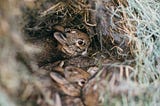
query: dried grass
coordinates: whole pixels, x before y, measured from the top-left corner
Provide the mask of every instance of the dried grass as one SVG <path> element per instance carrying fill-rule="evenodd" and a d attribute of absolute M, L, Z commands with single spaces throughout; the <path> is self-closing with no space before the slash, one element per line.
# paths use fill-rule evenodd
<path fill-rule="evenodd" d="M 37 68 L 33 62 L 30 54 L 34 48 L 26 43 L 22 38 L 26 36 L 30 36 L 35 38 L 41 36 L 49 36 L 55 25 L 59 24 L 66 27 L 77 28 L 89 34 L 93 41 L 92 48 L 97 47 L 96 52 L 99 50 L 105 51 L 112 59 L 122 61 L 119 63 L 107 64 L 118 68 L 122 71 L 127 74 L 128 80 L 124 79 L 120 80 L 120 85 L 116 86 L 110 82 L 106 82 L 107 87 L 105 97 L 101 97 L 101 98 L 106 106 L 114 105 L 119 106 L 134 105 L 147 105 L 151 106 L 156 105 L 156 106 L 160 105 L 159 98 L 160 100 L 160 83 L 159 79 L 160 61 L 160 11 L 160 2 L 155 0 L 100 0 L 88 2 L 82 0 L 74 1 L 76 0 L 58 1 L 40 1 L 33 5 L 33 1 L 23 1 L 15 0 L 11 1 L 8 0 L 4 1 L 0 1 L 0 105 L 5 106 L 26 105 L 31 106 L 33 101 L 27 101 L 30 95 L 36 89 L 35 95 L 39 93 L 40 94 L 45 95 L 44 91 L 41 91 L 41 85 L 36 81 L 38 80 L 37 76 L 32 74 Z M 50 104 L 54 104 L 49 100 L 46 95 L 46 101 Z M 133 74 L 128 75 L 128 70 L 132 70 Z M 24 21 L 20 24 L 16 22 L 20 20 Z M 32 4 L 24 4 L 29 2 Z M 25 5 L 29 6 L 26 9 Z M 31 92 L 28 94 L 24 92 Z"/>

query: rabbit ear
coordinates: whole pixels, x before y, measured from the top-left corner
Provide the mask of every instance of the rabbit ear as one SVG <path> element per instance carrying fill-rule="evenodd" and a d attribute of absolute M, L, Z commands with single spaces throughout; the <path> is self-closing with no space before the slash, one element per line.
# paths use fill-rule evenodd
<path fill-rule="evenodd" d="M 54 28 L 56 31 L 65 32 L 65 28 L 62 26 L 56 25 Z"/>
<path fill-rule="evenodd" d="M 70 83 L 59 74 L 55 72 L 51 72 L 50 75 L 53 80 L 57 83 L 62 85 L 68 83 Z"/>
<path fill-rule="evenodd" d="M 58 89 L 62 90 L 65 94 L 72 96 L 79 96 L 80 94 L 80 90 L 72 84 L 59 74 L 55 72 L 51 72 L 50 75 L 53 80 L 57 83 L 60 88 Z"/>
<path fill-rule="evenodd" d="M 66 35 L 64 35 L 60 32 L 56 32 L 54 33 L 54 37 L 60 44 L 64 45 L 67 44 L 67 38 L 64 36 Z"/>

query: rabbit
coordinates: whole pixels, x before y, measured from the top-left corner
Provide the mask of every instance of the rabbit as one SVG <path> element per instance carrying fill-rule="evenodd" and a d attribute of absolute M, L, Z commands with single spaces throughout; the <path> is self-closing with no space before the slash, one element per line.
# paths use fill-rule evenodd
<path fill-rule="evenodd" d="M 84 106 L 84 105 L 81 99 L 81 91 L 83 87 L 90 77 L 90 74 L 87 72 L 86 71 L 74 66 L 67 66 L 63 68 L 61 64 L 60 66 L 55 67 L 55 71 L 51 72 L 50 71 L 50 76 L 52 80 L 56 83 L 57 89 L 59 89 L 59 90 L 61 97 L 61 98 L 63 102 L 62 101 L 62 106 Z"/>
<path fill-rule="evenodd" d="M 90 38 L 89 37 L 86 33 L 82 32 L 77 29 L 66 29 L 61 26 L 55 26 L 53 35 L 51 36 L 45 36 L 41 39 L 37 39 L 32 41 L 32 43 L 37 47 L 35 48 L 40 48 L 40 52 L 35 54 L 35 60 L 37 63 L 39 67 L 41 67 L 49 63 L 53 63 L 57 61 L 66 59 L 75 57 L 76 56 L 87 55 L 87 51 L 89 46 L 91 42 Z"/>
<path fill-rule="evenodd" d="M 64 68 L 63 68 L 59 66 L 57 67 L 55 67 L 55 71 L 54 72 L 50 72 L 50 77 L 56 82 L 58 87 L 63 91 L 61 92 L 65 92 L 63 93 L 70 96 L 80 96 L 81 90 L 81 89 L 88 80 L 90 78 L 90 74 L 84 70 L 83 70 L 80 68 L 72 66 L 67 66 Z"/>
<path fill-rule="evenodd" d="M 132 83 L 128 83 L 128 80 L 132 72 L 132 70 L 124 65 L 114 65 L 120 62 L 107 59 L 105 59 L 101 61 L 101 67 L 90 67 L 87 71 L 87 72 L 92 73 L 97 72 L 96 75 L 88 80 L 88 81 L 84 86 L 82 90 L 82 101 L 84 102 L 85 106 L 103 106 L 104 101 L 107 90 L 109 91 L 110 95 L 114 96 L 118 96 L 122 94 L 124 95 L 124 94 L 128 95 L 128 92 L 131 89 L 129 89 Z M 133 93 L 133 95 L 139 94 L 136 92 L 138 91 L 136 88 L 135 90 L 131 90 L 129 93 Z M 123 86 L 125 85 L 129 86 L 128 88 Z M 136 89 L 137 91 L 135 91 Z"/>
<path fill-rule="evenodd" d="M 60 26 L 56 26 L 55 28 L 60 30 L 62 32 L 55 32 L 54 35 L 55 39 L 59 42 L 58 49 L 69 56 L 72 56 L 70 57 L 80 55 L 85 55 L 87 54 L 87 50 L 89 46 L 91 41 L 90 40 L 88 35 L 87 34 L 80 31 L 76 29 L 64 29 L 64 28 Z"/>
<path fill-rule="evenodd" d="M 32 92 L 31 94 L 33 94 L 39 91 L 43 94 L 41 95 L 33 95 L 32 98 L 35 98 L 36 96 L 36 103 L 41 106 L 80 106 L 84 106 L 83 102 L 81 99 L 81 91 L 83 87 L 87 82 L 90 77 L 90 73 L 89 73 L 82 69 L 74 66 L 69 66 L 63 67 L 63 61 L 62 63 L 55 67 L 53 67 L 54 69 L 55 70 L 51 72 L 47 70 L 41 69 L 36 73 L 33 74 L 36 76 L 37 76 L 36 81 L 36 92 Z M 49 100 L 51 101 L 46 101 Z"/>

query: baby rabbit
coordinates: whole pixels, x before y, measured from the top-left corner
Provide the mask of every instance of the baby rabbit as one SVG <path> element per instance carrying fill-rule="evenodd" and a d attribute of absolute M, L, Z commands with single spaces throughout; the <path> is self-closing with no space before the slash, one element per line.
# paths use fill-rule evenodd
<path fill-rule="evenodd" d="M 62 92 L 67 95 L 72 96 L 80 96 L 81 89 L 88 80 L 90 78 L 90 74 L 87 72 L 77 67 L 72 66 L 68 66 L 63 69 L 62 67 L 59 67 L 55 68 L 55 71 L 50 73 L 51 78 L 57 83 L 57 85 Z"/>
<path fill-rule="evenodd" d="M 36 89 L 35 91 L 33 90 L 34 93 L 37 89 L 38 91 L 39 89 L 42 94 L 41 96 L 39 95 L 32 95 L 32 98 L 35 98 L 35 96 L 37 100 L 37 104 L 40 106 L 84 106 L 82 99 L 81 101 L 82 92 L 81 92 L 83 87 L 87 82 L 90 77 L 90 73 L 89 73 L 82 69 L 74 66 L 68 66 L 64 67 L 62 61 L 62 63 L 55 67 L 53 67 L 54 71 L 50 71 L 42 69 L 37 72 L 39 73 L 35 73 L 37 79 L 36 82 Z"/>
<path fill-rule="evenodd" d="M 61 94 L 61 98 L 63 102 L 62 101 L 62 106 L 84 106 L 82 101 L 81 98 L 81 91 L 83 87 L 88 80 L 90 76 L 91 75 L 87 72 L 79 68 L 72 66 L 68 66 L 64 68 L 60 67 L 56 67 L 54 72 L 52 72 L 51 71 L 50 76 L 55 83 L 56 83 L 57 87 L 57 90 L 58 88 L 60 92 L 59 93 Z"/>
<path fill-rule="evenodd" d="M 53 34 L 53 35 L 48 37 L 44 37 L 44 38 L 37 41 L 32 42 L 41 49 L 40 53 L 36 54 L 36 60 L 38 63 L 38 64 L 40 67 L 45 65 L 49 63 L 51 63 L 68 58 L 69 58 L 80 55 L 85 55 L 87 54 L 87 50 L 90 44 L 90 39 L 88 35 L 87 34 L 80 31 L 76 29 L 66 29 L 61 26 L 56 26 L 55 29 L 56 30 Z"/>
<path fill-rule="evenodd" d="M 87 34 L 80 31 L 76 29 L 64 29 L 64 28 L 60 26 L 56 26 L 55 28 L 60 30 L 62 32 L 56 32 L 55 31 L 54 36 L 59 43 L 58 48 L 61 51 L 69 56 L 85 55 L 86 55 L 88 47 L 90 43 L 90 40 Z"/>
<path fill-rule="evenodd" d="M 93 67 L 89 68 L 87 72 L 97 72 L 95 76 L 86 83 L 82 90 L 82 98 L 85 105 L 86 106 L 103 106 L 105 101 L 105 97 L 108 92 L 109 92 L 110 97 L 116 97 L 122 95 L 135 95 L 133 96 L 137 95 L 139 90 L 135 87 L 135 89 L 129 89 L 134 86 L 131 84 L 135 84 L 136 86 L 136 83 L 133 83 L 129 82 L 129 81 L 131 77 L 130 75 L 133 75 L 132 70 L 128 67 L 122 64 L 120 64 L 120 62 L 107 59 L 104 59 L 101 64 L 101 68 L 99 67 Z M 108 102 L 107 106 L 109 104 Z M 118 64 L 119 62 L 119 66 Z"/>

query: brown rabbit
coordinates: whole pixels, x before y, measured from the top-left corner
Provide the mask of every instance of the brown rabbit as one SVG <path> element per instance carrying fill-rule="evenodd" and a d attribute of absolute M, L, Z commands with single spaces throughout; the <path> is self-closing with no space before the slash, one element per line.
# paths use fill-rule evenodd
<path fill-rule="evenodd" d="M 88 80 L 90 78 L 90 74 L 87 72 L 79 68 L 72 66 L 68 66 L 64 68 L 64 69 L 60 67 L 58 68 L 56 68 L 55 72 L 51 72 L 50 75 L 53 80 L 57 83 L 57 85 L 64 94 L 71 96 L 80 96 L 81 89 Z"/>
<path fill-rule="evenodd" d="M 90 77 L 90 74 L 84 70 L 81 69 L 77 67 L 71 66 L 69 66 L 63 67 L 63 61 L 59 66 L 55 67 L 53 67 L 54 69 L 54 71 L 50 72 L 47 70 L 42 70 L 44 69 L 39 70 L 39 72 L 34 74 L 38 77 L 36 83 L 38 90 L 40 90 L 42 92 L 42 96 L 36 95 L 37 100 L 37 104 L 41 106 L 84 106 L 83 102 L 81 99 L 81 91 L 83 87 L 87 82 Z M 48 74 L 49 72 L 50 77 L 49 79 Z M 51 100 L 52 101 L 47 101 L 47 100 Z M 34 94 L 33 97 L 34 99 Z"/>
<path fill-rule="evenodd" d="M 59 67 L 56 67 L 54 72 L 51 72 L 50 75 L 53 80 L 56 84 L 57 85 L 57 89 L 59 89 L 61 96 L 61 98 L 63 102 L 62 101 L 62 106 L 84 106 L 84 105 L 80 97 L 81 96 L 81 92 L 82 88 L 84 85 L 88 80 L 90 76 L 91 75 L 87 72 L 79 68 L 72 66 L 68 66 L 64 68 L 63 69 L 60 65 Z"/>
<path fill-rule="evenodd" d="M 64 29 L 64 28 L 60 26 L 56 26 L 55 28 L 60 30 L 62 32 L 56 32 L 55 31 L 54 36 L 59 43 L 58 48 L 61 51 L 69 56 L 84 55 L 87 53 L 87 50 L 90 43 L 90 40 L 87 34 L 80 31 L 76 29 Z"/>
<path fill-rule="evenodd" d="M 88 35 L 76 29 L 64 29 L 64 28 L 60 26 L 56 26 L 55 29 L 56 30 L 53 35 L 54 36 L 50 36 L 44 37 L 44 38 L 33 42 L 37 47 L 41 49 L 40 53 L 36 54 L 35 56 L 39 66 L 43 66 L 49 63 L 51 63 L 68 58 L 80 55 L 84 55 L 87 54 L 87 50 L 90 44 L 90 40 Z"/>
<path fill-rule="evenodd" d="M 88 72 L 98 72 L 95 77 L 91 79 L 87 82 L 83 88 L 82 93 L 83 103 L 84 101 L 85 106 L 101 106 L 105 105 L 103 104 L 106 92 L 108 92 L 105 90 L 108 90 L 111 96 L 117 96 L 123 94 L 123 95 L 126 94 L 127 96 L 128 91 L 130 92 L 128 93 L 132 93 L 135 95 L 137 91 L 133 90 L 131 90 L 129 91 L 129 89 L 132 83 L 128 83 L 129 76 L 132 72 L 129 68 L 123 65 L 114 65 L 112 64 L 117 64 L 117 61 L 113 61 L 108 59 L 106 59 L 102 61 L 101 66 L 102 64 L 101 68 L 96 67 L 94 68 L 92 67 L 88 69 Z M 128 88 L 123 86 L 125 85 L 124 84 L 128 86 Z"/>

